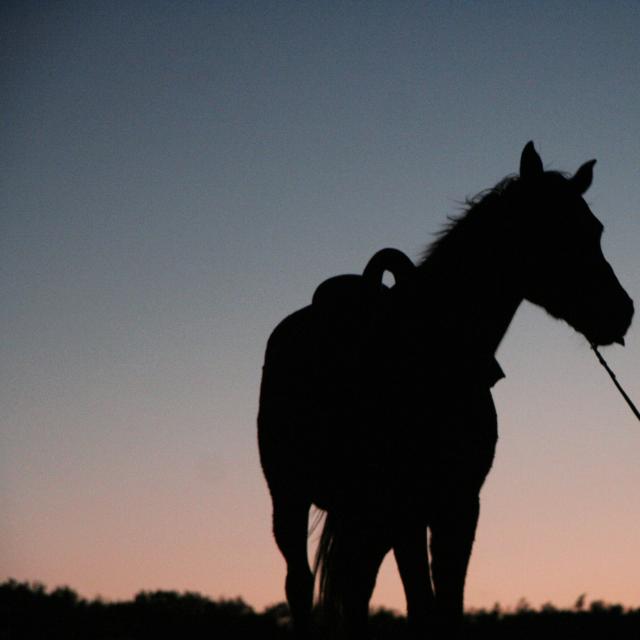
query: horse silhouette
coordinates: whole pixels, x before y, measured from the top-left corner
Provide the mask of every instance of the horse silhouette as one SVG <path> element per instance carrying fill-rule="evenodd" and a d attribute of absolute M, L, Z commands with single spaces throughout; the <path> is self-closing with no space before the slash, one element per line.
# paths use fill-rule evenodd
<path fill-rule="evenodd" d="M 492 464 L 497 437 L 497 420 L 490 389 L 503 375 L 494 355 L 521 301 L 529 300 L 567 323 L 597 346 L 622 341 L 633 316 L 633 304 L 600 250 L 603 227 L 582 198 L 592 181 L 593 160 L 583 164 L 574 176 L 546 170 L 531 141 L 521 154 L 520 171 L 469 201 L 464 213 L 449 224 L 416 267 L 399 251 L 387 248 L 374 256 L 362 275 L 340 275 L 321 284 L 310 305 L 285 318 L 268 339 L 261 388 L 257 433 L 262 465 L 273 501 L 273 536 L 288 565 L 285 586 L 296 638 L 310 635 L 314 579 L 307 557 L 308 517 L 311 504 L 327 512 L 316 558 L 320 600 L 328 620 L 347 638 L 366 638 L 368 605 L 382 559 L 393 549 L 406 597 L 409 625 L 418 636 L 432 632 L 451 638 L 462 616 L 464 583 L 479 512 L 479 491 Z M 384 270 L 395 275 L 394 287 L 381 284 Z"/>

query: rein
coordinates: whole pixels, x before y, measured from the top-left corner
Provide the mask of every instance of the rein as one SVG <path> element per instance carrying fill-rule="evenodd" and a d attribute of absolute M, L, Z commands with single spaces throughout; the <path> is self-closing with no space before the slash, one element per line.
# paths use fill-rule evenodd
<path fill-rule="evenodd" d="M 614 384 L 619 391 L 626 402 L 631 409 L 637 419 L 640 421 L 640 413 L 630 398 L 617 380 L 615 373 L 611 369 L 606 361 L 597 349 L 596 345 L 592 343 L 591 347 L 599 361 L 611 378 Z"/>

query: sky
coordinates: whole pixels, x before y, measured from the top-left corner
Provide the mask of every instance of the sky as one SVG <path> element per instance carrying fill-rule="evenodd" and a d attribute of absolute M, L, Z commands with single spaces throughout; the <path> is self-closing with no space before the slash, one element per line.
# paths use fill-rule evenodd
<path fill-rule="evenodd" d="M 522 146 L 533 139 L 547 168 L 574 171 L 589 158 L 599 159 L 587 200 L 606 228 L 602 248 L 631 297 L 640 300 L 640 5 L 635 2 L 370 2 L 244 1 L 32 2 L 4 2 L 0 11 L 1 89 L 0 152 L 0 323 L 0 577 L 70 586 L 86 597 L 127 598 L 142 589 L 191 590 L 216 598 L 240 596 L 258 609 L 283 599 L 284 564 L 270 535 L 270 499 L 259 466 L 255 429 L 260 372 L 267 335 L 284 316 L 308 303 L 317 284 L 334 274 L 360 272 L 376 249 L 393 245 L 416 259 L 461 201 L 517 170 Z M 497 354 L 507 377 L 494 387 L 500 434 L 495 464 L 482 492 L 480 521 L 465 592 L 468 607 L 550 602 L 567 607 L 580 595 L 638 607 L 640 563 L 640 426 L 598 365 L 583 337 L 524 302 Z M 640 334 L 635 322 L 625 346 L 603 350 L 630 395 L 640 401 Z M 403 596 L 393 562 L 385 560 L 372 603 L 403 610 Z"/>

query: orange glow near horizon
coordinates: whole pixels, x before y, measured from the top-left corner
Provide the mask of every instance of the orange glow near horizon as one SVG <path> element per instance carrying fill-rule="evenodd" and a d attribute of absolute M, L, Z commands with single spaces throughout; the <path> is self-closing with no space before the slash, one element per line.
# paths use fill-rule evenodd
<path fill-rule="evenodd" d="M 138 452 L 127 460 L 128 477 L 104 476 L 102 486 L 65 485 L 64 492 L 43 478 L 42 493 L 32 498 L 47 506 L 38 513 L 25 511 L 11 524 L 23 533 L 20 540 L 5 535 L 3 575 L 21 580 L 40 581 L 50 588 L 66 584 L 88 598 L 99 596 L 111 600 L 127 599 L 142 590 L 196 591 L 213 598 L 241 598 L 258 610 L 283 600 L 284 563 L 271 537 L 269 496 L 261 476 L 251 432 L 246 429 L 244 467 L 235 466 L 236 453 L 226 460 L 219 456 L 199 456 L 167 477 L 167 467 L 180 451 L 160 447 L 148 455 L 144 475 L 135 467 Z M 536 435 L 533 423 L 516 425 L 528 416 L 557 420 L 581 422 L 563 392 L 541 383 L 527 388 L 511 379 L 525 374 L 516 370 L 496 391 L 498 405 L 518 393 L 536 394 L 544 387 L 546 409 L 520 403 L 501 413 L 501 439 L 494 468 L 483 490 L 481 516 L 467 583 L 466 608 L 513 607 L 523 597 L 534 607 L 548 602 L 569 608 L 582 592 L 588 598 L 637 607 L 637 502 L 632 488 L 640 478 L 633 457 L 624 459 L 622 447 L 640 447 L 640 434 L 594 370 L 583 386 L 584 400 L 593 394 L 581 429 L 589 438 L 581 443 L 569 442 L 559 429 L 543 422 Z M 382 566 L 372 605 L 405 610 L 402 589 L 391 554 Z M 615 430 L 601 427 L 607 414 L 614 416 Z M 576 355 L 588 367 L 588 353 L 581 349 Z M 317 530 L 310 540 L 311 553 L 318 535 Z M 506 370 L 521 366 L 514 360 Z M 558 340 L 565 333 L 558 325 Z"/>

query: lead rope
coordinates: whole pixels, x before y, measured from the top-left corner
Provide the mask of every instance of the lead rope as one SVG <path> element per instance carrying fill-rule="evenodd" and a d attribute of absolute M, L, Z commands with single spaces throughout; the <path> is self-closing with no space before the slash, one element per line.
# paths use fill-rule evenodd
<path fill-rule="evenodd" d="M 621 394 L 631 409 L 637 419 L 640 421 L 640 413 L 630 398 L 617 380 L 615 375 L 603 357 L 599 352 L 595 344 L 591 343 L 591 347 L 598 359 L 600 363 L 605 369 L 611 378 L 614 384 Z"/>

